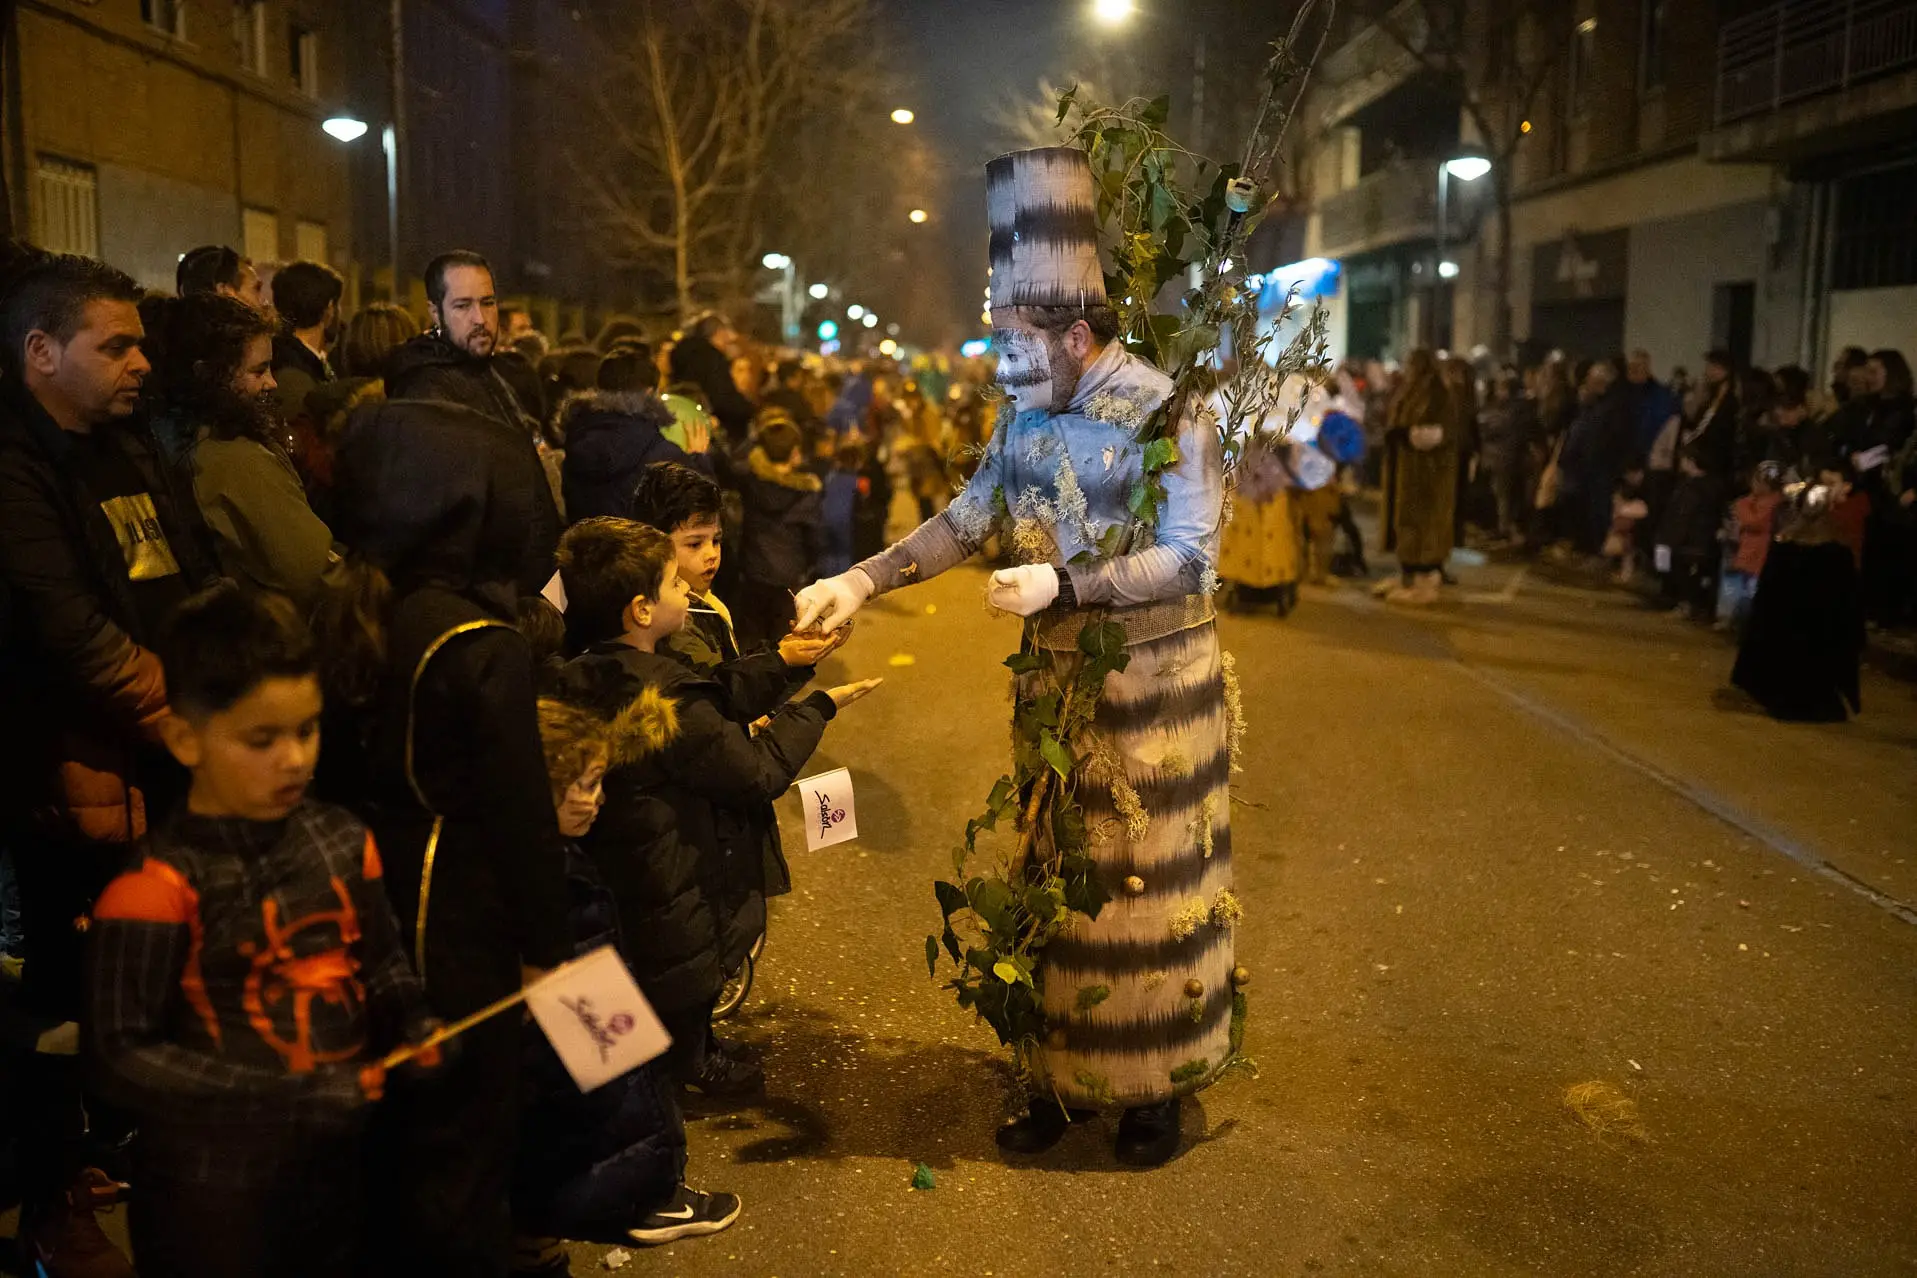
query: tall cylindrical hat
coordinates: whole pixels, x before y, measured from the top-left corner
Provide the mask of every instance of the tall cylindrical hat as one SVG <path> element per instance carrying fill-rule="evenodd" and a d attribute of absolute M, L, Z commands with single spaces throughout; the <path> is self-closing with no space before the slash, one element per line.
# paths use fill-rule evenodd
<path fill-rule="evenodd" d="M 1092 306 L 1108 302 L 1097 251 L 1095 189 L 1087 155 L 1075 147 L 1056 147 L 1013 152 L 989 162 L 986 173 L 990 249 L 992 306 Z"/>

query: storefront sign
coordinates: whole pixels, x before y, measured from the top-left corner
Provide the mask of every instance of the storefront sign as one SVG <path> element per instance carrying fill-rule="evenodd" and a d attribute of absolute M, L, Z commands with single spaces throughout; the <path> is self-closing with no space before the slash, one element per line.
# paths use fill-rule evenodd
<path fill-rule="evenodd" d="M 1592 234 L 1568 232 L 1558 241 L 1539 244 L 1533 247 L 1532 302 L 1542 304 L 1624 298 L 1626 287 L 1628 252 L 1628 228 Z"/>

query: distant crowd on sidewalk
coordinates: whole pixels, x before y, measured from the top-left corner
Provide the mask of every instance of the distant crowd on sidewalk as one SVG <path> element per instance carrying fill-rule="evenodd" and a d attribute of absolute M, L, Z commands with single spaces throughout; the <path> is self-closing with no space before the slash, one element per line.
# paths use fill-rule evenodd
<path fill-rule="evenodd" d="M 1741 636 L 1746 647 L 1737 682 L 1786 717 L 1839 718 L 1857 707 L 1856 664 L 1867 630 L 1901 631 L 1917 626 L 1917 431 L 1910 364 L 1899 350 L 1850 347 L 1839 353 L 1823 382 L 1802 367 L 1742 368 L 1726 350 L 1708 351 L 1695 378 L 1679 365 L 1660 379 L 1649 351 L 1579 362 L 1554 356 L 1526 369 L 1417 349 L 1399 366 L 1376 360 L 1342 365 L 1287 437 L 1260 435 L 1246 453 L 1220 568 L 1234 600 L 1290 606 L 1298 582 L 1370 577 L 1363 540 L 1350 515 L 1352 497 L 1368 485 L 1378 488 L 1384 548 L 1398 555 L 1401 576 L 1377 584 L 1377 593 L 1399 605 L 1428 606 L 1441 600 L 1451 551 L 1468 543 L 1495 553 L 1528 555 L 1641 589 L 1675 614 Z M 1849 561 L 1818 552 L 1816 572 L 1780 571 L 1763 606 L 1766 569 L 1778 546 L 1842 545 Z M 1362 462 L 1349 439 L 1355 427 L 1363 433 Z"/>

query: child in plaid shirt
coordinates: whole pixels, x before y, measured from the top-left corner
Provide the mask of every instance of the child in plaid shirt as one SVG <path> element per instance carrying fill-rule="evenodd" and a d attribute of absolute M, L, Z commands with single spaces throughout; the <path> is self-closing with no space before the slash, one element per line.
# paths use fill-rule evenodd
<path fill-rule="evenodd" d="M 286 599 L 220 586 L 182 604 L 160 648 L 170 699 L 162 739 L 194 778 L 184 810 L 155 834 L 143 862 L 112 882 L 95 906 L 89 941 L 87 1049 L 106 1093 L 139 1115 L 131 1230 L 137 1264 L 145 1278 L 349 1274 L 358 1242 L 360 1138 L 367 1106 L 382 1093 L 381 1053 L 402 1042 L 422 1039 L 434 1028 L 381 883 L 380 855 L 365 827 L 347 812 L 304 799 L 318 755 L 321 697 L 313 638 Z"/>

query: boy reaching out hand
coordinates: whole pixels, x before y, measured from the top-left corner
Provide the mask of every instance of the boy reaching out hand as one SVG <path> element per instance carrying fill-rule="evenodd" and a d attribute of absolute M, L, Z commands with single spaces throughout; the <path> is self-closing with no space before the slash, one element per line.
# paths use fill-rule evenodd
<path fill-rule="evenodd" d="M 583 652 L 565 670 L 566 698 L 611 719 L 645 696 L 668 697 L 678 705 L 678 735 L 655 752 L 607 772 L 605 810 L 584 844 L 617 897 L 630 968 L 675 1040 L 669 1063 L 680 1082 L 712 1096 L 756 1091 L 763 1079 L 754 1065 L 714 1049 L 708 1022 L 727 973 L 764 928 L 765 867 L 762 833 L 749 817 L 789 788 L 839 710 L 866 695 L 880 682 L 873 680 L 816 692 L 784 708 L 755 736 L 725 680 L 662 651 L 686 624 L 691 595 L 668 534 L 629 520 L 596 517 L 573 525 L 562 541 L 559 558 L 570 635 Z"/>
<path fill-rule="evenodd" d="M 145 861 L 110 884 L 95 906 L 89 939 L 87 1049 L 105 1092 L 141 1118 L 133 1153 L 138 1189 L 129 1218 L 137 1264 L 145 1278 L 251 1278 L 259 1274 L 348 1275 L 359 1237 L 360 1141 L 368 1104 L 382 1093 L 384 1050 L 428 1036 L 435 1024 L 402 948 L 372 836 L 349 812 L 305 799 L 318 757 L 321 698 L 315 642 L 290 601 L 223 585 L 181 604 L 159 648 L 170 700 L 162 740 L 193 778 L 184 810 L 153 836 Z M 434 1048 L 418 1059 L 428 1069 L 439 1062 Z"/>

